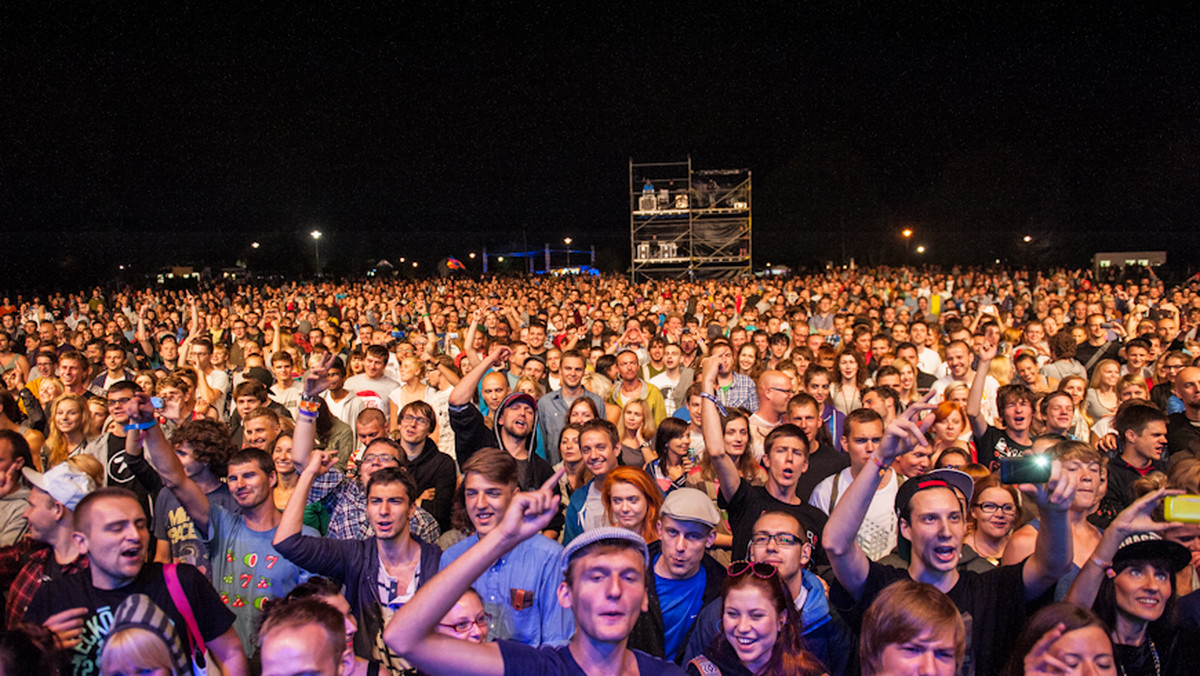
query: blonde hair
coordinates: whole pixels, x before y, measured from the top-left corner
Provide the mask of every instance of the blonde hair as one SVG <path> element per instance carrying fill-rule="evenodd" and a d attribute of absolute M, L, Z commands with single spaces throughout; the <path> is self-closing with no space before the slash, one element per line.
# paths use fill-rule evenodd
<path fill-rule="evenodd" d="M 990 360 L 988 370 L 988 374 L 997 380 L 1001 386 L 1007 385 L 1012 382 L 1013 374 L 1013 362 L 1008 356 L 998 356 Z"/>
<path fill-rule="evenodd" d="M 55 422 L 59 407 L 68 402 L 74 403 L 79 409 L 81 432 L 85 441 L 90 439 L 94 436 L 93 423 L 86 400 L 81 396 L 73 394 L 63 394 L 55 399 L 51 404 L 48 414 L 49 423 L 49 433 L 46 444 L 49 451 L 49 456 L 45 467 L 40 468 L 43 472 L 67 459 L 73 449 L 69 447 L 69 440 L 58 428 Z"/>
<path fill-rule="evenodd" d="M 156 633 L 139 627 L 128 627 L 110 634 L 106 639 L 100 659 L 101 676 L 108 676 L 119 673 L 135 673 L 140 670 L 161 668 L 166 670 L 171 676 L 178 676 L 168 647 Z"/>
<path fill-rule="evenodd" d="M 620 429 L 622 440 L 628 436 L 629 431 L 625 424 L 624 415 L 632 407 L 636 405 L 642 411 L 643 419 L 641 429 L 641 433 L 644 440 L 649 441 L 652 439 L 656 431 L 656 424 L 650 406 L 644 399 L 637 398 L 627 401 L 622 411 Z"/>

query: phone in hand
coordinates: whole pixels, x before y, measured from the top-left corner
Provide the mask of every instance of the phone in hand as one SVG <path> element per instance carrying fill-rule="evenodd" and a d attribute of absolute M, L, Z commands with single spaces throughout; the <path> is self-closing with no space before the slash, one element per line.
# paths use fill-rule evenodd
<path fill-rule="evenodd" d="M 1000 463 L 1000 479 L 1003 484 L 1045 484 L 1050 478 L 1052 465 L 1051 456 L 1043 454 L 1034 454 L 1013 458 L 1001 458 Z"/>
<path fill-rule="evenodd" d="M 1175 495 L 1164 498 L 1163 503 L 1165 520 L 1171 522 L 1200 523 L 1200 495 Z"/>
<path fill-rule="evenodd" d="M 158 409 L 163 409 L 165 405 L 164 400 L 160 397 L 156 396 L 152 396 L 150 399 L 153 408 Z"/>

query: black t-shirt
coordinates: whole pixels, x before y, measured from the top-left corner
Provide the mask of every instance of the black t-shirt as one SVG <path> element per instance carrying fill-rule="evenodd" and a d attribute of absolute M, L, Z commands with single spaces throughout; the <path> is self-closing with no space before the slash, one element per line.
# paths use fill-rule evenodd
<path fill-rule="evenodd" d="M 795 505 L 783 502 L 773 497 L 764 487 L 752 485 L 749 481 L 743 480 L 735 494 L 727 501 L 721 496 L 718 501 L 720 507 L 727 510 L 730 526 L 733 536 L 733 560 L 746 559 L 754 524 L 758 517 L 766 511 L 781 510 L 795 515 L 804 527 L 813 546 L 813 563 L 819 566 L 824 565 L 827 559 L 819 542 L 827 519 L 826 515 L 817 508 L 805 503 Z"/>
<path fill-rule="evenodd" d="M 989 425 L 987 430 L 983 436 L 976 436 L 975 441 L 979 463 L 995 472 L 999 467 L 999 459 L 1004 458 L 1013 458 L 1022 456 L 1033 447 L 1029 445 L 1022 445 L 1015 441 L 1003 430 Z"/>
<path fill-rule="evenodd" d="M 801 500 L 807 503 L 816 485 L 824 479 L 845 469 L 850 466 L 849 455 L 827 443 L 821 443 L 816 451 L 809 456 L 807 469 L 797 482 L 796 493 Z"/>
<path fill-rule="evenodd" d="M 528 646 L 511 641 L 503 640 L 497 642 L 503 659 L 505 675 L 522 676 L 558 675 L 583 676 L 585 673 L 571 654 L 569 645 L 554 647 L 546 646 L 538 647 Z M 643 676 L 681 676 L 685 673 L 677 665 L 649 655 L 641 651 L 633 650 L 639 673 Z"/>
<path fill-rule="evenodd" d="M 1008 651 L 1014 643 L 1029 612 L 1053 600 L 1053 587 L 1031 604 L 1025 602 L 1023 563 L 996 568 L 982 573 L 959 569 L 959 580 L 947 595 L 963 615 L 968 630 L 968 644 L 962 672 L 963 676 L 989 676 L 1000 672 L 1008 658 Z M 870 562 L 868 576 L 859 599 L 855 601 L 839 582 L 833 581 L 830 593 L 830 601 L 856 633 L 861 631 L 862 616 L 881 590 L 894 582 L 910 578 L 907 570 Z"/>
<path fill-rule="evenodd" d="M 126 439 L 113 434 L 108 437 L 108 461 L 106 471 L 108 485 L 128 488 L 134 492 L 148 519 L 152 519 L 154 500 L 162 486 L 161 479 L 155 470 L 140 456 L 128 456 L 125 451 Z"/>
<path fill-rule="evenodd" d="M 114 610 L 129 595 L 139 593 L 148 595 L 173 622 L 186 647 L 187 639 L 185 619 L 173 603 L 164 578 L 162 564 L 154 563 L 144 565 L 137 579 L 124 587 L 112 591 L 95 588 L 89 569 L 64 577 L 59 581 L 42 584 L 27 609 L 26 619 L 38 625 L 54 614 L 71 608 L 86 607 L 91 611 L 83 619 L 83 632 L 80 642 L 73 648 L 62 652 L 63 673 L 78 676 L 92 676 L 99 673 L 100 649 L 111 625 Z M 181 586 L 193 612 L 199 631 L 206 642 L 220 637 L 233 626 L 235 616 L 222 602 L 209 581 L 194 567 L 182 563 L 177 568 Z"/>

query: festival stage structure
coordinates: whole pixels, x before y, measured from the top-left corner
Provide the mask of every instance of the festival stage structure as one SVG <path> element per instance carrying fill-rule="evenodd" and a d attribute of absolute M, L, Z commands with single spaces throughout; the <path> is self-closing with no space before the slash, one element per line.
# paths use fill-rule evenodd
<path fill-rule="evenodd" d="M 751 213 L 751 173 L 749 169 L 695 169 L 689 156 L 686 161 L 642 163 L 629 162 L 630 210 L 631 277 L 634 282 L 652 278 L 704 279 L 729 278 L 752 274 Z"/>

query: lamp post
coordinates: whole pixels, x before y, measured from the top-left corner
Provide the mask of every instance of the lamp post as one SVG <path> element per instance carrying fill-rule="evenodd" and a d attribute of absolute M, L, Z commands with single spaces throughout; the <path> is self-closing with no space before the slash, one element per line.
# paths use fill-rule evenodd
<path fill-rule="evenodd" d="M 909 250 L 912 234 L 913 236 L 913 230 L 910 228 L 904 228 L 901 233 L 905 241 L 905 264 L 907 265 L 909 262 Z"/>
<path fill-rule="evenodd" d="M 319 253 L 319 241 L 322 235 L 322 233 L 318 230 L 312 230 L 310 235 L 314 241 L 317 277 L 321 277 L 321 267 Z"/>
<path fill-rule="evenodd" d="M 570 257 L 571 253 L 570 246 L 573 241 L 571 237 L 567 237 L 563 240 L 567 248 L 566 252 L 567 256 L 567 267 L 570 268 Z"/>

